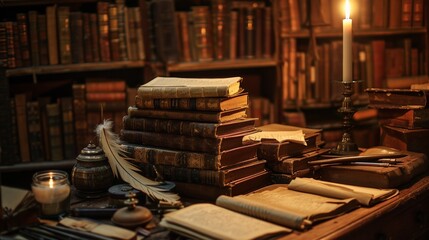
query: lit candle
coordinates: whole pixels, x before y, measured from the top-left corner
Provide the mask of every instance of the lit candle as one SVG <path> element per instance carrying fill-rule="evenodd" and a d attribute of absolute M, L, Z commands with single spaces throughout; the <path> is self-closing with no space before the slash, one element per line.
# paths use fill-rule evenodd
<path fill-rule="evenodd" d="M 59 171 L 45 171 L 36 173 L 33 177 L 32 191 L 34 195 L 36 201 L 41 204 L 42 210 L 42 214 L 47 215 L 52 215 L 59 214 L 66 211 L 68 207 L 68 201 L 70 194 L 70 186 L 68 182 L 67 175 L 65 172 Z"/>
<path fill-rule="evenodd" d="M 343 82 L 347 83 L 351 83 L 352 81 L 352 21 L 350 17 L 350 4 L 349 0 L 346 0 L 345 5 L 345 13 L 346 17 L 343 21 Z"/>

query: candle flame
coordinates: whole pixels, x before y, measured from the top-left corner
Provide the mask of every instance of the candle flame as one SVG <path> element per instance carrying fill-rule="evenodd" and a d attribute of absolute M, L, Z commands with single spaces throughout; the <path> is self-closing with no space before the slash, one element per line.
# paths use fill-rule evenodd
<path fill-rule="evenodd" d="M 49 173 L 50 177 L 49 182 L 49 188 L 53 188 L 53 184 L 54 185 L 52 173 Z"/>
<path fill-rule="evenodd" d="M 345 11 L 346 19 L 349 19 L 350 17 L 350 1 L 348 0 L 346 0 L 345 5 Z"/>

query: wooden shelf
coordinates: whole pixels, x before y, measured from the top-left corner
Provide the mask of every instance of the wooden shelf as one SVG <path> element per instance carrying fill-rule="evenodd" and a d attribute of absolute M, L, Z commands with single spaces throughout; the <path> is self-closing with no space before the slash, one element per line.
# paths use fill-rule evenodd
<path fill-rule="evenodd" d="M 423 34 L 427 33 L 426 28 L 423 27 L 419 28 L 412 28 L 390 29 L 381 29 L 359 30 L 353 31 L 353 37 L 364 37 L 387 36 L 416 34 Z M 327 30 L 322 32 L 315 32 L 316 38 L 323 38 L 342 37 L 342 31 L 337 31 Z M 281 36 L 287 38 L 309 38 L 309 30 L 303 30 L 298 32 L 294 32 Z"/>
<path fill-rule="evenodd" d="M 51 74 L 70 73 L 77 72 L 98 71 L 120 69 L 135 68 L 144 67 L 145 63 L 142 61 L 120 61 L 116 62 L 94 63 L 69 64 L 50 65 L 44 66 L 38 66 L 21 68 L 11 69 L 6 70 L 6 77 L 10 77 L 23 76 L 38 74 Z"/>
<path fill-rule="evenodd" d="M 185 63 L 171 64 L 167 66 L 167 71 L 172 72 L 200 71 L 215 70 L 231 69 L 248 68 L 256 68 L 269 67 L 273 67 L 278 65 L 277 61 L 273 59 L 240 59 L 238 60 L 212 61 L 208 62 L 190 62 Z"/>
<path fill-rule="evenodd" d="M 97 2 L 97 0 L 35 0 L 4 0 L 0 1 L 0 7 L 8 7 L 21 6 L 48 5 L 59 4 L 76 3 L 80 3 Z"/>
<path fill-rule="evenodd" d="M 29 171 L 39 170 L 54 169 L 66 169 L 70 168 L 70 169 L 75 165 L 76 161 L 77 160 L 73 159 L 71 160 L 51 161 L 37 162 L 19 163 L 12 165 L 4 165 L 0 166 L 0 173 L 5 172 Z"/>

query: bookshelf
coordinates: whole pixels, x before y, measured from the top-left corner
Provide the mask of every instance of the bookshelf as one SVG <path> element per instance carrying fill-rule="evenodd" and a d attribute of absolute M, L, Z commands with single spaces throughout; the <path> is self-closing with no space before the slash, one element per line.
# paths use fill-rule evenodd
<path fill-rule="evenodd" d="M 342 116 L 336 111 L 341 103 L 342 97 L 342 85 L 338 83 L 342 78 L 342 19 L 344 19 L 344 0 L 280 0 L 275 2 L 275 7 L 278 11 L 280 47 L 279 56 L 282 68 L 282 82 L 283 90 L 281 94 L 283 114 L 282 123 L 288 121 L 298 114 L 308 127 L 320 127 L 327 131 L 336 129 L 341 131 Z M 364 89 L 370 87 L 409 88 L 411 84 L 416 83 L 428 82 L 429 57 L 428 44 L 428 5 L 426 1 L 416 0 L 382 0 L 378 1 L 360 0 L 351 0 L 351 18 L 353 22 L 353 81 L 359 81 L 354 86 L 353 104 L 359 112 L 365 110 L 368 102 Z M 329 116 L 325 124 L 318 116 Z M 377 131 L 371 123 L 368 127 Z M 311 11 L 311 19 L 307 17 Z M 358 128 L 363 128 L 357 123 Z"/>
<path fill-rule="evenodd" d="M 243 84 L 257 109 L 252 111 L 252 116 L 260 117 L 264 113 L 265 123 L 279 122 L 282 108 L 280 98 L 281 87 L 280 63 L 278 57 L 278 49 L 277 24 L 272 6 L 275 1 L 267 0 L 250 1 L 246 0 L 229 1 L 191 0 L 170 1 L 158 0 L 109 0 L 101 1 L 93 0 L 61 1 L 49 0 L 39 1 L 17 0 L 6 0 L 1 3 L 2 10 L 7 10 L 0 20 L 0 90 L 1 94 L 0 115 L 5 127 L 0 131 L 1 145 L 0 172 L 7 174 L 23 170 L 27 171 L 50 168 L 72 168 L 79 150 L 94 137 L 86 136 L 93 134 L 89 126 L 84 139 L 78 132 L 76 122 L 83 122 L 78 112 L 83 112 L 85 117 L 84 124 L 90 124 L 88 101 L 82 110 L 75 104 L 80 86 L 86 86 L 91 78 L 105 83 L 120 79 L 126 82 L 126 90 L 121 91 L 126 94 L 125 112 L 127 105 L 132 105 L 134 91 L 140 85 L 158 76 L 219 77 L 242 76 L 244 80 Z M 45 100 L 38 111 L 44 111 L 46 104 L 59 104 L 50 108 L 62 111 L 60 103 L 72 100 L 74 128 L 74 155 L 64 156 L 66 147 L 62 146 L 64 157 L 54 160 L 50 159 L 53 155 L 34 162 L 31 155 L 32 140 L 23 140 L 28 147 L 26 160 L 23 162 L 21 137 L 22 129 L 28 133 L 33 127 L 26 120 L 18 125 L 17 114 L 27 113 L 24 107 L 17 113 L 16 102 L 17 98 L 26 97 L 20 106 L 26 107 L 28 102 L 39 102 Z M 179 12 L 185 13 L 193 18 L 192 28 L 202 30 L 200 25 L 204 23 L 207 31 L 210 24 L 223 24 L 224 33 L 213 29 L 211 52 L 206 50 L 188 49 L 194 52 L 191 59 L 184 59 L 183 49 L 175 44 L 182 43 L 182 33 L 176 23 L 179 18 Z M 121 27 L 121 18 L 110 13 L 125 8 L 126 12 L 124 27 L 127 35 L 123 36 L 121 28 L 110 27 L 117 24 Z M 232 11 L 239 18 L 235 24 L 237 29 L 230 29 L 229 15 Z M 44 140 L 48 136 L 42 135 L 40 139 L 39 148 L 43 147 L 43 152 L 48 152 L 50 147 Z M 100 27 L 104 27 L 115 33 L 106 38 Z M 212 17 L 205 24 L 200 11 L 207 13 Z M 64 14 L 69 20 L 68 27 L 61 25 Z M 101 15 L 117 22 L 103 22 L 99 19 Z M 41 135 L 48 129 L 40 120 Z M 91 110 L 92 117 L 101 115 L 99 110 Z M 227 12 L 223 12 L 216 7 L 225 4 Z M 204 44 L 210 36 L 205 36 L 202 48 L 211 47 Z M 197 38 L 195 34 L 194 39 L 187 47 L 193 47 Z M 125 37 L 126 48 L 122 47 L 121 37 Z M 53 40 L 57 45 L 56 49 L 49 48 Z M 86 45 L 87 41 L 92 43 L 98 41 L 98 45 Z M 95 21 L 95 33 L 92 25 L 86 26 Z M 57 31 L 53 36 L 49 34 L 53 29 Z M 54 27 L 48 24 L 54 22 L 58 26 Z M 245 43 L 246 48 L 240 48 L 241 43 Z M 68 28 L 70 32 L 65 34 L 64 28 Z M 56 139 L 60 142 L 64 143 L 65 139 Z M 236 38 L 231 40 L 232 31 Z M 28 35 L 21 36 L 22 30 Z M 254 28 L 244 28 L 253 24 Z M 231 41 L 236 41 L 232 49 Z M 109 48 L 105 48 L 105 43 L 109 43 Z M 59 126 L 60 131 L 66 127 Z M 39 117 L 46 113 L 40 112 Z M 87 56 L 90 51 L 93 56 Z M 27 42 L 20 41 L 25 38 Z"/>

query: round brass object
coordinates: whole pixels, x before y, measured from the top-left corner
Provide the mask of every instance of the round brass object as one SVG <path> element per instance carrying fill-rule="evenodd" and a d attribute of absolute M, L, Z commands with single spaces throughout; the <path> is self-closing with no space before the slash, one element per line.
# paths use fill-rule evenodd
<path fill-rule="evenodd" d="M 72 170 L 72 183 L 76 189 L 76 192 L 79 197 L 88 198 L 94 198 L 101 197 L 107 194 L 107 190 L 113 183 L 114 177 L 111 168 L 103 151 L 101 148 L 91 143 L 88 146 L 81 150 L 81 155 L 80 153 L 76 159 L 77 161 Z"/>
<path fill-rule="evenodd" d="M 111 219 L 113 223 L 123 227 L 132 229 L 146 224 L 152 220 L 153 216 L 151 212 L 145 207 L 135 205 L 139 202 L 135 197 L 136 195 L 133 191 L 126 195 L 130 199 L 125 200 L 125 204 L 129 206 L 120 209 L 116 211 Z"/>

